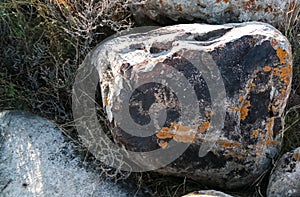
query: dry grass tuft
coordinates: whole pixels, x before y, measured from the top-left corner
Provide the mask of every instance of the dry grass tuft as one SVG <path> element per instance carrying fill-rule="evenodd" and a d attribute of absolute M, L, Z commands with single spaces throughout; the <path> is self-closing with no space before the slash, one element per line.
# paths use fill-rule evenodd
<path fill-rule="evenodd" d="M 122 0 L 93 0 L 89 1 L 83 0 L 2 0 L 0 3 L 0 78 L 0 110 L 7 109 L 23 109 L 48 118 L 54 120 L 58 123 L 65 123 L 72 120 L 71 109 L 71 91 L 76 71 L 79 65 L 91 49 L 102 40 L 116 31 L 129 28 L 132 24 L 126 2 Z"/>

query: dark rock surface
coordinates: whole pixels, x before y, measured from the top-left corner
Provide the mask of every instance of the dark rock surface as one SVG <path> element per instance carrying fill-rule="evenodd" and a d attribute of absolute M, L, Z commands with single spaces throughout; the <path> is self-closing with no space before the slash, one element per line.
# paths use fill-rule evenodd
<path fill-rule="evenodd" d="M 161 158 L 137 157 L 134 164 L 163 173 L 190 177 L 206 184 L 229 189 L 241 187 L 250 184 L 269 168 L 280 147 L 281 139 L 279 132 L 281 125 L 281 116 L 285 107 L 290 92 L 292 75 L 292 61 L 290 44 L 280 32 L 271 26 L 263 23 L 251 22 L 251 23 L 216 25 L 192 24 L 170 26 L 161 28 L 144 33 L 138 33 L 120 36 L 99 45 L 87 58 L 83 66 L 92 65 L 96 67 L 99 73 L 102 102 L 115 141 L 131 152 L 150 152 L 159 149 Z M 177 153 L 179 157 L 169 165 L 156 169 L 154 164 Z M 179 152 L 168 153 L 175 145 L 187 146 L 187 150 L 183 154 Z"/>
<path fill-rule="evenodd" d="M 286 13 L 287 13 L 295 9 L 300 3 L 299 1 L 293 0 L 289 1 L 285 0 L 259 1 L 249 0 L 237 0 L 233 1 L 227 0 L 146 0 L 142 1 L 138 0 L 132 0 L 131 5 L 133 14 L 137 22 L 144 25 L 147 20 L 151 19 L 161 24 L 173 24 L 181 21 L 188 22 L 198 22 L 223 24 L 230 22 L 238 22 L 257 21 L 266 22 L 273 25 L 278 28 L 285 27 L 285 22 L 288 19 Z"/>
<path fill-rule="evenodd" d="M 0 113 L 0 196 L 7 197 L 22 197 L 45 196 L 70 197 L 105 196 L 135 196 L 136 190 L 124 188 L 117 184 L 106 180 L 101 180 L 99 175 L 92 170 L 86 169 L 80 159 L 74 155 L 73 148 L 76 145 L 71 142 L 65 141 L 60 129 L 56 128 L 53 123 L 43 118 L 28 113 L 17 111 L 5 111 Z"/>
<path fill-rule="evenodd" d="M 213 190 L 203 190 L 199 191 L 187 194 L 188 195 L 181 196 L 184 197 L 205 197 L 203 196 L 208 197 L 232 197 L 231 195 L 225 194 L 225 193 Z"/>
<path fill-rule="evenodd" d="M 276 164 L 276 166 L 272 173 L 270 178 L 267 192 L 267 196 L 270 197 L 283 197 L 281 196 L 290 197 L 296 197 L 300 196 L 300 147 L 292 151 L 285 154 L 284 154 Z"/>

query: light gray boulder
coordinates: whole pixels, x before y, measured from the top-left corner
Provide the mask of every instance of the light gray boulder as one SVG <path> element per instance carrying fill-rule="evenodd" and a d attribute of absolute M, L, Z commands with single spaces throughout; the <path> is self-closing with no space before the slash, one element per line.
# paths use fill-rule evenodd
<path fill-rule="evenodd" d="M 288 19 L 293 15 L 293 11 L 299 8 L 300 0 L 269 0 L 265 1 L 245 0 L 237 0 L 233 1 L 227 0 L 142 0 L 130 0 L 133 14 L 138 23 L 145 23 L 149 18 L 161 24 L 168 24 L 181 21 L 187 21 L 223 24 L 223 23 L 234 22 L 260 21 L 269 23 L 278 28 L 287 27 Z"/>
<path fill-rule="evenodd" d="M 267 191 L 267 196 L 270 197 L 296 197 L 300 196 L 300 147 L 292 151 L 284 154 L 277 163 L 275 168 L 271 175 Z"/>
<path fill-rule="evenodd" d="M 134 190 L 130 195 L 129 192 L 114 183 L 100 179 L 99 175 L 92 171 L 85 169 L 80 161 L 74 154 L 73 149 L 73 143 L 65 141 L 60 129 L 56 128 L 54 124 L 43 118 L 31 115 L 32 114 L 16 111 L 5 111 L 0 113 L 0 196 L 6 197 L 17 197 L 46 196 L 68 197 L 103 196 L 134 196 Z"/>

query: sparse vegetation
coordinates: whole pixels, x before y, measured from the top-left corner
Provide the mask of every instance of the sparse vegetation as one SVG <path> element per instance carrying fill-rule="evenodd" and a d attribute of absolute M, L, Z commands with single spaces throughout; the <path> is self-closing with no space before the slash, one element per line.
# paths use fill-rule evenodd
<path fill-rule="evenodd" d="M 68 123 L 72 122 L 71 105 L 71 91 L 77 68 L 91 49 L 101 41 L 115 32 L 132 27 L 133 23 L 127 5 L 127 0 L 37 0 L 1 0 L 0 5 L 0 111 L 7 109 L 18 109 L 30 111 L 55 121 L 66 129 L 72 129 Z M 281 154 L 300 146 L 300 13 L 300 7 L 294 7 L 292 11 L 287 14 L 284 33 L 292 44 L 294 61 L 294 72 L 291 96 L 285 113 L 284 142 Z M 132 179 L 142 186 L 150 188 L 155 196 L 179 196 L 205 187 L 194 181 L 188 179 L 160 176 L 154 173 L 136 173 L 131 175 Z M 259 188 L 255 193 L 255 188 L 248 191 L 259 197 Z M 94 160 L 89 154 L 89 160 Z"/>

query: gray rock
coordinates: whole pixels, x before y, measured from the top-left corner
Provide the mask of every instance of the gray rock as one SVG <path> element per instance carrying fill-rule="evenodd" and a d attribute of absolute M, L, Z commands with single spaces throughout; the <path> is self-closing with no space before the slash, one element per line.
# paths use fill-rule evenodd
<path fill-rule="evenodd" d="M 102 180 L 101 182 L 99 175 L 85 169 L 80 161 L 73 153 L 73 143 L 65 141 L 61 133 L 60 129 L 56 128 L 54 124 L 47 120 L 27 113 L 16 111 L 5 111 L 0 113 L 0 196 L 7 197 L 55 196 L 63 197 L 80 196 L 130 196 L 126 190 L 111 182 Z"/>
<path fill-rule="evenodd" d="M 267 191 L 267 196 L 270 197 L 283 197 L 281 196 L 290 197 L 296 197 L 300 196 L 300 147 L 292 151 L 284 154 L 276 164 L 276 166 L 271 175 Z"/>
<path fill-rule="evenodd" d="M 74 109 L 76 119 L 90 117 L 94 103 L 87 104 L 96 94 L 89 80 L 95 75 L 100 78 L 101 98 L 108 126 L 114 139 L 120 148 L 104 154 L 96 149 L 100 144 L 102 135 L 97 125 L 83 133 L 86 144 L 99 159 L 105 160 L 112 165 L 116 162 L 115 155 L 122 159 L 135 171 L 155 170 L 160 173 L 191 177 L 210 185 L 217 185 L 222 188 L 238 188 L 252 183 L 271 166 L 271 162 L 279 151 L 281 142 L 280 134 L 281 118 L 291 89 L 292 69 L 292 55 L 289 42 L 280 32 L 270 25 L 263 23 L 253 22 L 249 23 L 219 25 L 185 24 L 165 27 L 142 33 L 137 33 L 116 37 L 101 44 L 87 57 L 79 72 L 83 76 L 75 86 Z M 98 69 L 93 76 L 84 71 L 89 65 Z M 107 145 L 109 140 L 102 139 Z M 123 147 L 127 150 L 122 153 Z"/>
<path fill-rule="evenodd" d="M 237 0 L 233 1 L 227 0 L 143 0 L 145 1 L 137 0 L 132 0 L 131 3 L 132 11 L 138 23 L 144 24 L 148 17 L 149 18 L 161 24 L 167 24 L 184 20 L 187 21 L 211 23 L 224 24 L 222 23 L 235 22 L 260 21 L 270 23 L 278 28 L 285 27 L 288 20 L 286 13 L 291 12 L 299 6 L 300 2 L 297 0 L 279 0 L 265 1 L 243 0 Z"/>
<path fill-rule="evenodd" d="M 184 197 L 205 197 L 203 196 L 208 197 L 232 197 L 231 195 L 225 194 L 225 193 L 214 190 L 203 190 L 199 191 L 187 194 L 188 195 L 181 196 Z"/>

